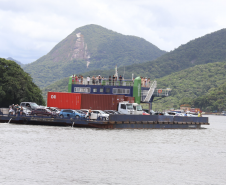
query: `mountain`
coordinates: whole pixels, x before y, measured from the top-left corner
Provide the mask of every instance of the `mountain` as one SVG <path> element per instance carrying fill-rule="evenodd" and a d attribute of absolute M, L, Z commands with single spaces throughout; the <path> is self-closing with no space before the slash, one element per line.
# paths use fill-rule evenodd
<path fill-rule="evenodd" d="M 24 70 L 32 76 L 36 84 L 41 87 L 45 87 L 58 80 L 73 74 L 78 74 L 97 69 L 102 69 L 104 70 L 114 68 L 116 64 L 118 67 L 133 64 L 141 63 L 153 60 L 166 53 L 147 41 L 141 38 L 133 36 L 127 36 L 107 29 L 97 25 L 92 24 L 78 28 L 54 47 L 49 53 L 36 61 L 25 66 Z"/>
<path fill-rule="evenodd" d="M 20 104 L 20 102 L 25 101 L 30 101 L 35 102 L 40 105 L 45 105 L 45 102 L 41 94 L 41 90 L 32 82 L 32 77 L 31 79 L 30 75 L 23 71 L 23 70 L 18 64 L 13 61 L 0 58 L 0 103 L 1 107 L 7 107 L 12 104 Z"/>
<path fill-rule="evenodd" d="M 160 78 L 169 74 L 192 67 L 196 65 L 226 61 L 226 29 L 221 30 L 217 31 L 199 38 L 193 40 L 184 45 L 182 45 L 173 51 L 167 53 L 163 55 L 155 60 L 150 61 L 140 64 L 133 64 L 125 67 L 125 78 L 131 78 L 132 72 L 136 76 L 149 77 L 152 79 Z M 102 74 L 106 76 L 114 74 L 114 70 L 98 70 L 96 71 L 91 71 L 84 74 L 87 75 L 97 75 Z M 124 67 L 118 68 L 119 74 L 124 74 Z"/>
<path fill-rule="evenodd" d="M 23 67 L 27 64 L 24 64 L 10 57 L 9 57 L 5 60 L 10 60 L 15 62 L 22 67 Z"/>
<path fill-rule="evenodd" d="M 172 88 L 171 95 L 168 97 L 154 102 L 153 105 L 154 110 L 163 110 L 173 108 L 178 108 L 182 104 L 190 104 L 196 106 L 200 108 L 204 108 L 204 106 L 200 107 L 198 103 L 199 99 L 197 98 L 204 96 L 208 94 L 210 89 L 218 87 L 226 82 L 226 62 L 218 62 L 214 63 L 199 65 L 165 76 L 157 80 L 157 88 L 159 89 Z M 221 99 L 219 93 L 219 100 Z M 206 98 L 202 98 L 203 101 Z M 157 98 L 153 100 L 157 100 Z M 194 100 L 198 99 L 197 101 Z"/>

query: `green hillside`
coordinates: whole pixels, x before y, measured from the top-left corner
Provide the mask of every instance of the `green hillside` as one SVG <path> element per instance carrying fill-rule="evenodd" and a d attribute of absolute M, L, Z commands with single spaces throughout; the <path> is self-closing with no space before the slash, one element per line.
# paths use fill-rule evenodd
<path fill-rule="evenodd" d="M 172 74 L 156 80 L 158 84 L 156 88 L 172 88 L 171 96 L 160 100 L 153 103 L 153 110 L 162 110 L 172 108 L 179 108 L 180 105 L 186 103 L 199 107 L 197 103 L 199 99 L 193 103 L 194 100 L 199 97 L 207 94 L 210 89 L 215 88 L 225 83 L 226 79 L 226 62 L 218 62 L 209 64 L 202 65 L 198 65 L 182 71 L 178 72 Z M 153 99 L 157 100 L 158 98 Z"/>
<path fill-rule="evenodd" d="M 133 36 L 128 36 L 120 34 L 97 25 L 89 25 L 78 28 L 58 44 L 46 55 L 34 62 L 25 66 L 23 69 L 31 75 L 37 85 L 43 88 L 60 79 L 67 77 L 71 74 L 82 73 L 97 69 L 101 69 L 106 70 L 112 68 L 114 68 L 116 64 L 118 67 L 128 65 L 141 63 L 153 60 L 166 53 L 166 52 L 159 49 L 152 44 L 141 38 Z"/>
<path fill-rule="evenodd" d="M 0 58 L 0 107 L 7 107 L 12 104 L 20 104 L 20 102 L 25 101 L 30 101 L 35 102 L 40 105 L 45 105 L 45 102 L 41 94 L 41 90 L 32 82 L 32 77 L 31 79 L 30 75 L 23 71 L 19 65 L 13 61 L 6 60 L 2 58 Z"/>
<path fill-rule="evenodd" d="M 199 38 L 193 40 L 184 45 L 182 45 L 173 51 L 169 52 L 155 60 L 147 62 L 140 64 L 133 64 L 125 67 L 125 78 L 131 78 L 132 72 L 136 76 L 146 76 L 152 78 L 150 79 L 160 78 L 175 72 L 198 65 L 203 64 L 226 61 L 226 28 L 221 30 L 217 31 Z M 97 70 L 91 71 L 84 75 L 95 75 L 102 74 L 106 76 L 114 74 L 113 70 Z M 124 74 L 124 67 L 118 68 L 119 74 Z"/>
<path fill-rule="evenodd" d="M 199 107 L 202 109 L 200 110 L 209 111 L 216 111 L 214 110 L 221 111 L 226 110 L 226 83 L 223 84 L 215 88 L 210 89 L 207 94 L 204 95 L 197 98 L 192 101 L 192 105 L 195 107 Z"/>

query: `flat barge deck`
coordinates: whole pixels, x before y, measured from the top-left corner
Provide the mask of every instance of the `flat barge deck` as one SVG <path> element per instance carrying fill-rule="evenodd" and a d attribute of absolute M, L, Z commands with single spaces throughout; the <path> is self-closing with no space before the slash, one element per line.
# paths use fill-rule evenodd
<path fill-rule="evenodd" d="M 53 118 L 49 117 L 29 116 L 16 116 L 0 115 L 0 122 L 5 123 L 21 124 L 34 125 L 38 125 L 61 126 L 79 127 L 88 128 L 111 129 L 201 129 L 203 125 L 209 125 L 208 121 L 208 117 L 188 117 L 172 116 L 150 115 L 110 115 L 108 121 L 96 120 L 79 119 L 73 118 Z"/>

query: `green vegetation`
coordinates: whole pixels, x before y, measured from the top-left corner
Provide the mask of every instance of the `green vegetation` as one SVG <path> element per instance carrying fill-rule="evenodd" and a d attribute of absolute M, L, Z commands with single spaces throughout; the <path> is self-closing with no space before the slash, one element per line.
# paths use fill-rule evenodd
<path fill-rule="evenodd" d="M 186 103 L 196 107 L 205 109 L 205 105 L 212 107 L 207 109 L 211 109 L 216 107 L 214 103 L 214 100 L 209 103 L 214 104 L 214 105 L 209 105 L 203 102 L 207 96 L 203 96 L 209 94 L 209 90 L 225 83 L 226 79 L 226 72 L 225 74 L 226 66 L 226 62 L 217 62 L 215 63 L 202 65 L 198 65 L 182 71 L 178 72 L 172 74 L 156 80 L 158 84 L 156 88 L 161 88 L 163 89 L 168 88 L 172 88 L 171 96 L 160 100 L 153 103 L 153 110 L 162 110 L 172 108 L 179 108 L 180 105 Z M 158 100 L 157 96 L 154 100 Z M 197 97 L 203 97 L 200 99 Z M 223 105 L 223 101 L 221 104 Z"/>
<path fill-rule="evenodd" d="M 135 64 L 131 65 L 125 67 L 126 72 L 125 75 L 126 78 L 131 78 L 132 72 L 135 76 L 150 77 L 151 79 L 160 78 L 169 74 L 189 68 L 198 65 L 217 62 L 221 62 L 226 61 L 226 28 L 218 31 L 204 36 L 191 41 L 184 45 L 182 45 L 173 51 L 169 52 L 155 60 L 139 64 Z M 107 76 L 110 74 L 114 74 L 111 69 L 107 71 L 101 70 L 96 71 L 92 71 L 86 74 L 94 75 L 103 74 Z M 124 67 L 121 67 L 118 70 L 120 75 L 124 73 Z"/>
<path fill-rule="evenodd" d="M 42 96 L 41 91 L 32 81 L 32 79 L 29 74 L 28 74 L 22 70 L 20 66 L 13 61 L 5 60 L 7 59 L 0 58 L 0 106 L 3 107 L 7 107 L 11 104 L 18 104 L 23 101 L 31 101 L 41 105 L 45 105 L 45 101 L 44 101 Z"/>
<path fill-rule="evenodd" d="M 145 62 L 153 60 L 166 53 L 166 52 L 159 49 L 152 44 L 141 38 L 133 36 L 126 36 L 113 31 L 107 29 L 97 25 L 88 25 L 76 29 L 76 30 L 58 44 L 46 55 L 34 62 L 25 66 L 24 70 L 30 74 L 34 80 L 35 83 L 40 87 L 45 87 L 60 79 L 67 77 L 72 74 L 88 72 L 97 69 L 101 69 L 105 70 L 113 68 L 117 65 L 118 67 L 132 64 L 136 64 Z M 87 44 L 87 50 L 81 54 L 84 58 L 79 57 L 75 50 L 78 49 L 78 45 L 75 44 L 78 39 L 76 34 L 82 33 L 81 39 L 85 38 L 84 39 L 84 47 L 85 49 Z M 86 66 L 88 61 L 90 61 L 90 64 L 88 68 Z M 88 60 L 88 55 L 90 57 Z"/>
<path fill-rule="evenodd" d="M 68 87 L 69 77 L 62 79 L 57 81 L 50 85 L 42 89 L 42 94 L 45 101 L 47 101 L 47 94 L 49 91 L 56 92 L 68 92 Z"/>
<path fill-rule="evenodd" d="M 213 88 L 209 90 L 207 94 L 204 95 L 199 97 L 192 101 L 193 106 L 198 107 L 205 111 L 216 111 L 214 110 L 221 111 L 226 110 L 226 83 L 225 83 L 215 88 Z"/>

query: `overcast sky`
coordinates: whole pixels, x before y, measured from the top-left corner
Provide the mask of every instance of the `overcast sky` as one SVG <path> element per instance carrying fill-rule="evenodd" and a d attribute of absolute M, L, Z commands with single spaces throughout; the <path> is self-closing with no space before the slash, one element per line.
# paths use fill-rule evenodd
<path fill-rule="evenodd" d="M 11 57 L 23 63 L 28 63 L 33 62 L 49 52 L 53 47 L 77 28 L 89 24 L 96 24 L 117 32 L 127 35 L 132 35 L 141 37 L 155 45 L 159 48 L 166 51 L 173 50 L 181 45 L 186 43 L 191 40 L 219 30 L 226 27 L 226 0 L 111 0 L 19 0 L 0 0 L 0 57 L 6 58 Z"/>

